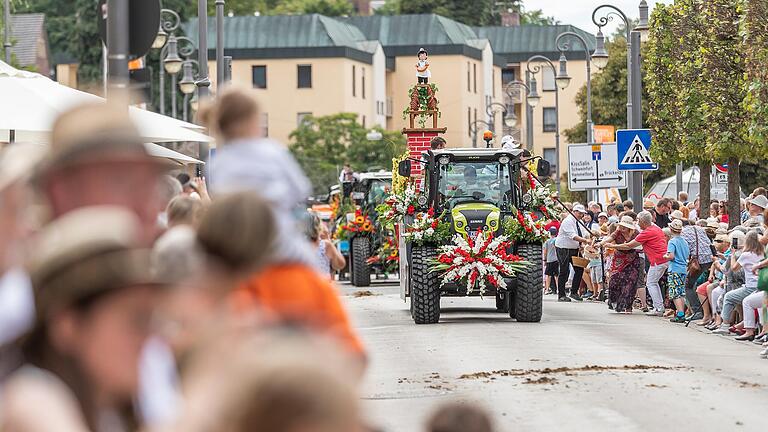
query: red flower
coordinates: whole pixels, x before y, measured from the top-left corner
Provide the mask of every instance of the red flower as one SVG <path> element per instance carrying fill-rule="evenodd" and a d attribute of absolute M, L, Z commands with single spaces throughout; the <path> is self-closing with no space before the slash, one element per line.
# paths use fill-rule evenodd
<path fill-rule="evenodd" d="M 431 226 L 433 229 L 437 229 L 439 224 L 440 223 L 436 220 L 432 222 Z"/>
<path fill-rule="evenodd" d="M 534 214 L 532 212 L 530 216 L 533 221 L 536 221 L 538 218 L 539 217 Z"/>
<path fill-rule="evenodd" d="M 434 208 L 429 208 L 428 213 L 428 214 L 430 217 L 434 217 L 435 212 Z"/>
<path fill-rule="evenodd" d="M 407 209 L 407 214 L 411 215 L 414 214 L 415 210 L 415 207 L 413 205 L 409 205 L 409 207 Z"/>
<path fill-rule="evenodd" d="M 498 287 L 498 282 L 496 278 L 492 275 L 488 275 L 487 278 L 488 282 L 492 285 L 496 287 Z"/>

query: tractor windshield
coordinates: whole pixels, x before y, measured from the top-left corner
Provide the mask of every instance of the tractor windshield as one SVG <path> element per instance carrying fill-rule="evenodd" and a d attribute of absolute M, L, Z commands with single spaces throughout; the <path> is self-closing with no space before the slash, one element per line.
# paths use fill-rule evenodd
<path fill-rule="evenodd" d="M 475 161 L 458 161 L 440 165 L 439 171 L 438 190 L 441 203 L 451 207 L 457 203 L 470 201 L 479 201 L 492 203 L 501 207 L 505 207 L 505 200 L 508 199 L 511 186 L 509 164 L 501 164 L 496 161 L 479 162 Z"/>
<path fill-rule="evenodd" d="M 368 202 L 375 206 L 383 203 L 391 192 L 391 180 L 382 179 L 378 179 L 371 182 L 370 190 L 369 193 Z"/>

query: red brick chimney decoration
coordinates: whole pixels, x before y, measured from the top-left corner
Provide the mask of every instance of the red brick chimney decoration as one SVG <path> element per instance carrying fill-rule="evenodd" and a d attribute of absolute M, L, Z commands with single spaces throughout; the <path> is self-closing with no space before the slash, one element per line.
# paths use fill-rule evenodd
<path fill-rule="evenodd" d="M 417 74 L 419 83 L 409 89 L 409 105 L 403 110 L 403 119 L 408 121 L 407 127 L 403 128 L 402 133 L 406 135 L 410 159 L 422 159 L 422 155 L 431 148 L 430 140 L 446 132 L 446 128 L 437 127 L 440 116 L 437 97 L 436 99 L 437 86 Z M 420 189 L 420 180 L 423 176 L 423 164 L 413 162 L 411 166 L 412 178 L 416 179 L 417 185 Z M 425 57 L 426 51 L 422 48 L 420 52 L 420 61 Z"/>

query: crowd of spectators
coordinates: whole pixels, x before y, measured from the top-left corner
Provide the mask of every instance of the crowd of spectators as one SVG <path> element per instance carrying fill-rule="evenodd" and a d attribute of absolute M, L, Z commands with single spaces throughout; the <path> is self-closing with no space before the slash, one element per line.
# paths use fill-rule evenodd
<path fill-rule="evenodd" d="M 749 341 L 768 347 L 768 337 L 765 324 L 768 301 L 768 269 L 767 253 L 768 237 L 768 201 L 765 188 L 756 188 L 747 199 L 740 200 L 740 219 L 735 222 L 729 220 L 726 202 L 712 201 L 707 214 L 701 211 L 699 197 L 689 203 L 687 193 L 681 192 L 677 199 L 663 198 L 657 201 L 645 200 L 637 214 L 631 201 L 609 203 L 605 208 L 599 203 L 565 203 L 559 229 L 551 228 L 551 239 L 544 245 L 545 293 L 557 294 L 560 302 L 592 300 L 604 301 L 612 311 L 623 314 L 639 312 L 655 317 L 665 317 L 675 323 L 689 323 L 693 321 L 713 334 L 731 336 L 740 341 Z M 768 359 L 768 348 L 759 354 Z"/>
<path fill-rule="evenodd" d="M 359 384 L 368 364 L 366 351 L 350 321 L 329 273 L 344 266 L 344 258 L 332 247 L 326 230 L 303 208 L 311 185 L 284 145 L 262 137 L 257 103 L 247 94 L 231 88 L 199 114 L 218 141 L 209 195 L 207 182 L 147 154 L 141 136 L 123 108 L 100 103 L 76 107 L 60 116 L 54 125 L 50 146 L 11 143 L 0 150 L 0 430 L 18 432 L 237 431 L 303 432 L 362 432 L 370 430 L 360 408 Z M 449 413 L 465 412 L 460 422 L 442 411 L 424 427 L 435 432 L 491 432 L 487 414 L 465 404 Z"/>

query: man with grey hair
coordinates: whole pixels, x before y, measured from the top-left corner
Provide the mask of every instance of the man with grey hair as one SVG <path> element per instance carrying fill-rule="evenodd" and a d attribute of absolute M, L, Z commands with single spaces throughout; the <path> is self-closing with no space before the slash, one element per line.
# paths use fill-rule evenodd
<path fill-rule="evenodd" d="M 646 289 L 640 289 L 641 298 L 645 297 L 645 290 L 647 289 L 651 296 L 653 303 L 653 310 L 647 312 L 646 314 L 650 316 L 662 316 L 664 311 L 663 297 L 660 289 L 659 281 L 666 271 L 668 266 L 667 260 L 663 257 L 667 250 L 666 238 L 661 228 L 653 223 L 653 215 L 647 211 L 643 211 L 638 214 L 638 224 L 642 231 L 631 242 L 621 245 L 617 245 L 617 249 L 623 250 L 627 250 L 641 246 L 651 266 L 647 272 Z"/>

